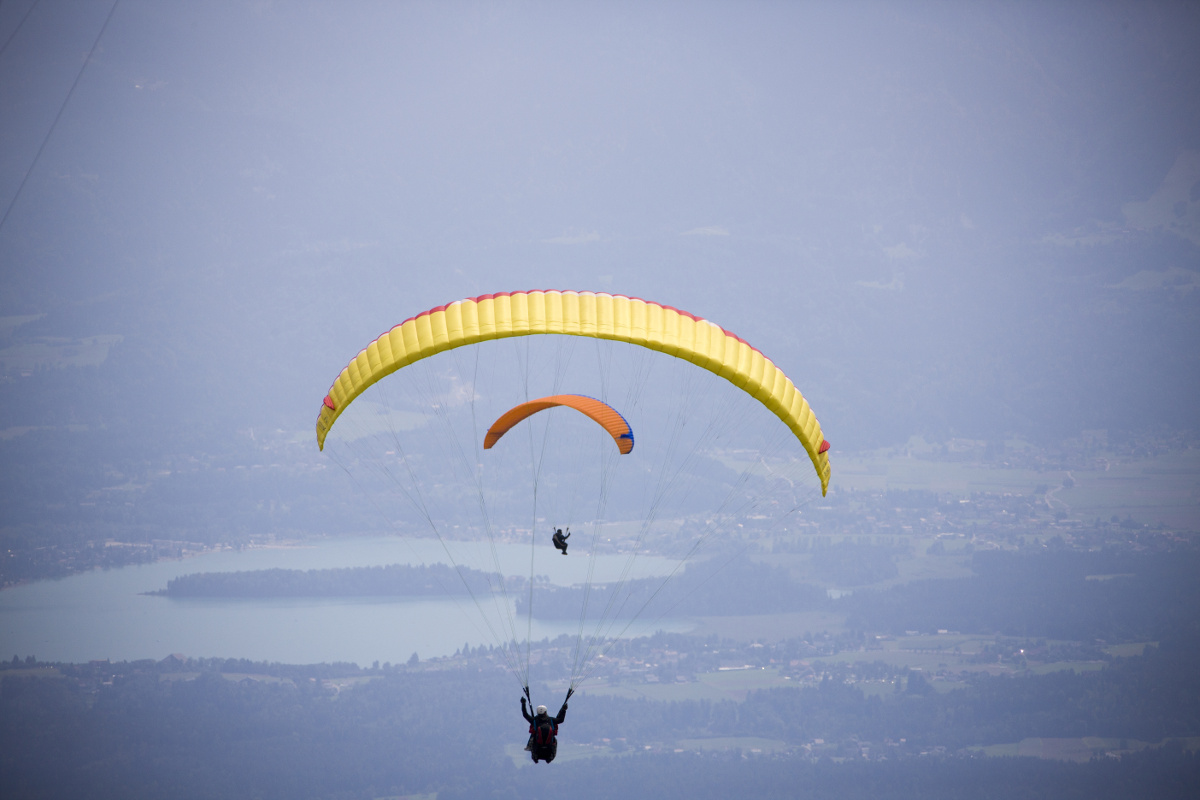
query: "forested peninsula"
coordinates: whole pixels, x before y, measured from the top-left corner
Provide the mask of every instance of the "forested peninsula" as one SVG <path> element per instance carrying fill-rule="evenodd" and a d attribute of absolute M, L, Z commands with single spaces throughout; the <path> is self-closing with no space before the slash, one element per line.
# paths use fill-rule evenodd
<path fill-rule="evenodd" d="M 708 616 L 727 614 L 747 615 L 819 610 L 845 615 L 850 628 L 894 635 L 945 630 L 1084 641 L 1157 641 L 1177 630 L 1196 630 L 1194 609 L 1200 606 L 1200 553 L 1183 550 L 1155 553 L 1113 548 L 1094 552 L 974 553 L 967 578 L 919 580 L 893 586 L 862 587 L 834 598 L 823 587 L 794 579 L 786 568 L 748 557 L 692 563 L 671 577 L 634 578 L 623 583 L 565 587 L 536 582 L 531 598 L 527 577 L 504 577 L 504 589 L 512 594 L 518 615 L 529 614 L 540 619 L 579 619 L 585 607 L 615 617 L 653 619 L 668 614 Z M 153 594 L 176 598 L 392 597 L 486 595 L 502 587 L 499 574 L 442 564 L 410 566 L 398 565 L 304 570 L 277 569 L 183 575 Z"/>
<path fill-rule="evenodd" d="M 456 568 L 443 564 L 413 566 L 395 564 L 380 566 L 300 570 L 286 569 L 193 573 L 169 580 L 166 589 L 148 593 L 175 598 L 221 597 L 226 598 L 331 597 L 401 596 L 437 596 L 487 593 L 502 580 L 498 575 L 464 567 Z M 525 584 L 521 578 L 508 578 L 506 588 L 515 589 Z"/>

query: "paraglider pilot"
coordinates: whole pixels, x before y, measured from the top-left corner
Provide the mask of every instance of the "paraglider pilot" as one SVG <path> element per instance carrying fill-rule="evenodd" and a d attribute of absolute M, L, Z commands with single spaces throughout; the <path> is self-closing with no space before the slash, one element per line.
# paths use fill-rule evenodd
<path fill-rule="evenodd" d="M 556 756 L 558 727 L 565 719 L 571 692 L 568 692 L 567 698 L 556 716 L 550 717 L 544 704 L 537 706 L 535 715 L 531 716 L 527 709 L 525 696 L 521 698 L 522 714 L 529 723 L 530 737 L 524 750 L 531 752 L 533 763 L 541 761 L 552 762 Z"/>
<path fill-rule="evenodd" d="M 562 555 L 567 555 L 567 540 L 571 534 L 568 526 L 565 536 L 562 529 L 557 529 L 553 535 L 552 538 L 553 545 L 560 550 Z"/>

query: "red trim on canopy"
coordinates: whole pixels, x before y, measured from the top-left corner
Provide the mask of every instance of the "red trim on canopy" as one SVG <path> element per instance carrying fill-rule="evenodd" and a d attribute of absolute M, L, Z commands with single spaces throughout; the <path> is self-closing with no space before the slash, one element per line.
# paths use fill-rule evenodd
<path fill-rule="evenodd" d="M 761 351 L 734 333 L 689 312 L 674 307 L 637 297 L 585 290 L 532 290 L 486 294 L 449 303 L 424 311 L 403 321 L 375 339 L 377 341 L 392 330 L 399 328 L 411 321 L 445 310 L 452 304 L 472 301 L 478 304 L 485 300 L 537 292 L 544 294 L 556 292 L 561 295 L 573 294 L 594 296 L 605 294 L 614 298 L 623 298 L 644 303 L 650 306 L 657 306 L 666 311 L 670 311 L 689 318 L 697 322 L 708 322 L 718 328 L 725 335 L 745 345 L 765 358 Z M 365 347 L 359 354 L 367 352 Z M 336 381 L 330 386 L 336 385 Z"/>

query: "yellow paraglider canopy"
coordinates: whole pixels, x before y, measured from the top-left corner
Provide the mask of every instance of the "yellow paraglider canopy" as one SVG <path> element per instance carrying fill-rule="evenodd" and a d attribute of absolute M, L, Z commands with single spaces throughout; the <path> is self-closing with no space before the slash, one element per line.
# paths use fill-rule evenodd
<path fill-rule="evenodd" d="M 438 353 L 487 340 L 538 334 L 572 335 L 627 342 L 685 359 L 724 378 L 754 397 L 784 422 L 806 449 L 826 494 L 831 472 L 827 454 L 829 446 L 810 407 L 790 379 L 762 353 L 737 336 L 708 321 L 677 309 L 637 298 L 602 293 L 563 291 L 531 291 L 483 295 L 431 309 L 401 323 L 369 344 L 342 371 L 326 395 L 316 425 L 318 446 L 323 449 L 326 435 L 342 411 L 368 387 L 396 370 Z"/>

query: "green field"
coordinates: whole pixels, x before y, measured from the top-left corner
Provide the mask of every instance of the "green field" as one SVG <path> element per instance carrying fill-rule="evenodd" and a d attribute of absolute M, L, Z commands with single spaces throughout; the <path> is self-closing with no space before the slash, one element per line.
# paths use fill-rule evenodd
<path fill-rule="evenodd" d="M 0 670 L 0 682 L 7 678 L 64 678 L 65 676 L 56 668 L 49 666 L 38 666 L 27 668 L 15 668 Z"/>
<path fill-rule="evenodd" d="M 1193 752 L 1200 750 L 1200 737 L 1185 737 L 1174 739 L 1166 739 L 1159 743 L 1153 743 L 1135 740 L 1097 737 L 1078 738 L 1028 738 L 1016 743 L 1002 744 L 977 747 L 970 749 L 988 756 L 1001 757 L 1021 756 L 1048 759 L 1085 762 L 1092 758 L 1110 753 L 1117 755 L 1161 746 L 1169 742 L 1178 741 L 1186 751 Z"/>
<path fill-rule="evenodd" d="M 1032 494 L 1041 483 L 1060 484 L 1065 472 L 1049 473 L 1031 469 L 1006 469 L 978 463 L 931 460 L 880 455 L 840 456 L 834 468 L 833 481 L 839 489 L 882 492 L 888 490 L 924 490 L 967 497 L 974 492 Z"/>
<path fill-rule="evenodd" d="M 0 349 L 0 371 L 29 374 L 38 369 L 54 369 L 66 367 L 98 366 L 106 360 L 112 347 L 122 342 L 123 337 L 119 335 L 98 335 L 78 339 L 54 338 L 45 337 L 24 342 Z"/>
<path fill-rule="evenodd" d="M 895 578 L 870 584 L 870 588 L 883 588 L 911 581 L 968 577 L 973 574 L 970 565 L 970 554 L 955 555 L 955 550 L 961 550 L 969 540 L 942 540 L 947 554 L 935 556 L 928 555 L 926 551 L 938 538 L 931 536 L 903 536 L 887 535 L 872 537 L 858 536 L 830 537 L 831 542 L 835 543 L 841 540 L 860 542 L 865 539 L 884 540 L 878 544 L 885 545 L 900 541 L 908 544 L 912 552 L 907 556 L 900 556 L 896 562 L 899 573 Z M 783 552 L 754 556 L 753 560 L 787 568 L 793 579 L 827 588 L 842 589 L 818 568 L 814 566 L 812 554 L 804 552 L 796 553 Z"/>
<path fill-rule="evenodd" d="M 633 699 L 641 698 L 666 701 L 689 700 L 744 700 L 749 692 L 761 689 L 796 686 L 795 682 L 781 675 L 777 668 L 728 670 L 699 674 L 695 682 L 681 683 L 619 683 L 615 686 L 601 683 L 590 684 L 581 693 L 590 695 L 623 697 Z"/>
<path fill-rule="evenodd" d="M 1115 658 L 1119 658 L 1139 656 L 1143 655 L 1146 647 L 1156 647 L 1159 642 L 1141 642 L 1139 643 L 1128 643 L 1106 646 L 1103 650 Z"/>
<path fill-rule="evenodd" d="M 1065 503 L 1071 516 L 1085 520 L 1131 517 L 1135 521 L 1156 525 L 1161 523 L 1169 527 L 1191 530 L 1200 529 L 1200 450 L 1188 450 L 1165 454 L 1152 460 L 1112 464 L 1106 469 L 1091 471 L 1073 471 L 1074 487 L 1061 489 L 1054 498 Z"/>
<path fill-rule="evenodd" d="M 796 612 L 772 614 L 702 617 L 696 619 L 697 627 L 690 633 L 701 637 L 715 634 L 720 637 L 742 642 L 766 641 L 780 641 L 810 633 L 825 632 L 836 633 L 841 631 L 845 621 L 844 615 L 825 612 Z"/>
<path fill-rule="evenodd" d="M 721 738 L 685 739 L 675 742 L 675 752 L 694 751 L 714 751 L 739 750 L 751 753 L 772 753 L 788 750 L 788 745 L 781 740 L 759 738 L 755 737 L 725 737 Z"/>
<path fill-rule="evenodd" d="M 888 451 L 841 456 L 834 465 L 833 486 L 850 491 L 925 490 L 964 497 L 976 492 L 1034 495 L 1039 487 L 1050 487 L 1048 506 L 1066 511 L 1070 518 L 1086 521 L 1132 518 L 1135 522 L 1188 530 L 1200 530 L 1200 450 L 1190 449 L 1163 453 L 1149 458 L 1094 456 L 1089 469 L 1018 469 L 971 461 L 936 460 L 897 455 Z M 1069 488 L 1062 486 L 1067 477 L 1074 485 Z"/>

